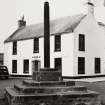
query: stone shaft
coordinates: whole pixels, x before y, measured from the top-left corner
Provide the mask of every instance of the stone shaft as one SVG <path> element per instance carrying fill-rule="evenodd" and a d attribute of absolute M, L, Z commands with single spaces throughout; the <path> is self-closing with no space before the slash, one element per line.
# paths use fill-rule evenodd
<path fill-rule="evenodd" d="M 47 68 L 47 67 L 50 68 L 50 29 L 49 16 L 49 3 L 47 2 L 45 2 L 44 7 L 44 67 Z"/>

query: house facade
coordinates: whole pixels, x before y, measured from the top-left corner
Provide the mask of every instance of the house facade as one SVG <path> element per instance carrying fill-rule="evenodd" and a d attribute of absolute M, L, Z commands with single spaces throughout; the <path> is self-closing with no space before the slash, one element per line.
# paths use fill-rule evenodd
<path fill-rule="evenodd" d="M 70 77 L 73 78 L 83 77 L 90 76 L 104 76 L 105 74 L 105 25 L 99 22 L 97 22 L 94 16 L 94 9 L 93 4 L 89 2 L 88 5 L 88 13 L 85 15 L 81 14 L 73 16 L 58 19 L 51 21 L 50 26 L 50 64 L 51 68 L 55 68 L 62 71 L 62 76 L 66 78 Z M 8 68 L 11 75 L 32 75 L 33 70 L 39 70 L 39 68 L 43 68 L 44 66 L 44 40 L 43 33 L 44 35 L 43 28 L 43 23 L 38 24 L 34 25 L 26 26 L 26 22 L 23 17 L 23 19 L 22 19 L 18 21 L 19 25 L 19 28 L 8 38 L 4 41 L 5 46 L 4 59 L 4 63 Z"/>

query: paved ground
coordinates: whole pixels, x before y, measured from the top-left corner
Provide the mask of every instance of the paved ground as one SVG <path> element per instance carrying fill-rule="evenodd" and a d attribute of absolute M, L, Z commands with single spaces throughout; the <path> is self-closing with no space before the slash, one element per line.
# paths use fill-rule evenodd
<path fill-rule="evenodd" d="M 94 77 L 96 78 L 90 78 L 76 79 L 70 79 L 68 80 L 76 81 L 76 85 L 86 86 L 89 90 L 93 90 L 94 91 L 99 92 L 101 98 L 100 98 L 103 104 L 104 105 L 105 105 L 105 77 L 96 77 L 98 78 Z"/>
<path fill-rule="evenodd" d="M 23 79 L 27 79 L 25 78 L 10 78 L 8 79 L 0 79 L 0 105 L 8 105 L 7 101 L 4 99 L 5 89 L 5 87 L 13 87 L 15 83 L 16 84 L 17 84 L 21 82 L 22 82 Z"/>
<path fill-rule="evenodd" d="M 12 86 L 13 88 L 14 84 L 17 84 L 21 82 L 24 78 L 10 78 L 8 79 L 0 79 L 0 98 L 3 98 L 4 96 L 5 91 L 5 87 L 11 87 Z"/>
<path fill-rule="evenodd" d="M 96 77 L 92 78 L 88 78 L 76 79 L 65 79 L 68 80 L 77 81 L 90 82 L 94 82 L 105 81 L 105 77 Z"/>

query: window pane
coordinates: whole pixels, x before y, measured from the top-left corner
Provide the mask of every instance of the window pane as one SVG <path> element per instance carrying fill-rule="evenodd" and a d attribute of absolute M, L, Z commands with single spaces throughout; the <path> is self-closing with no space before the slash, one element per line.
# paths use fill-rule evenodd
<path fill-rule="evenodd" d="M 55 58 L 55 69 L 56 69 L 61 71 L 62 69 L 62 59 L 60 58 Z"/>
<path fill-rule="evenodd" d="M 100 73 L 100 58 L 95 58 L 95 73 Z"/>
<path fill-rule="evenodd" d="M 83 34 L 79 34 L 79 51 L 85 51 L 85 36 Z"/>
<path fill-rule="evenodd" d="M 35 38 L 34 41 L 34 53 L 38 53 L 39 51 L 39 38 Z"/>
<path fill-rule="evenodd" d="M 78 57 L 78 74 L 85 74 L 85 58 L 83 57 Z"/>
<path fill-rule="evenodd" d="M 29 60 L 24 60 L 24 73 L 29 73 Z"/>
<path fill-rule="evenodd" d="M 13 55 L 16 55 L 17 53 L 17 42 L 13 42 Z"/>
<path fill-rule="evenodd" d="M 61 51 L 61 37 L 62 36 L 59 35 L 55 36 L 55 51 Z"/>
<path fill-rule="evenodd" d="M 12 73 L 17 73 L 17 60 L 12 60 Z"/>

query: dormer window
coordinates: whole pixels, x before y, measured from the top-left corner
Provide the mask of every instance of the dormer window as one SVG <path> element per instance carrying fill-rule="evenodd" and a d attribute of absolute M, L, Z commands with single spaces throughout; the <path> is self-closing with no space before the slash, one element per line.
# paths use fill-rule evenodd
<path fill-rule="evenodd" d="M 79 34 L 79 51 L 85 51 L 85 35 L 83 34 Z"/>
<path fill-rule="evenodd" d="M 61 51 L 61 35 L 56 35 L 55 38 L 55 51 Z"/>
<path fill-rule="evenodd" d="M 13 55 L 16 55 L 17 53 L 17 41 L 14 41 L 13 44 Z"/>
<path fill-rule="evenodd" d="M 34 38 L 34 51 L 32 52 L 36 53 L 39 53 L 39 38 Z"/>

